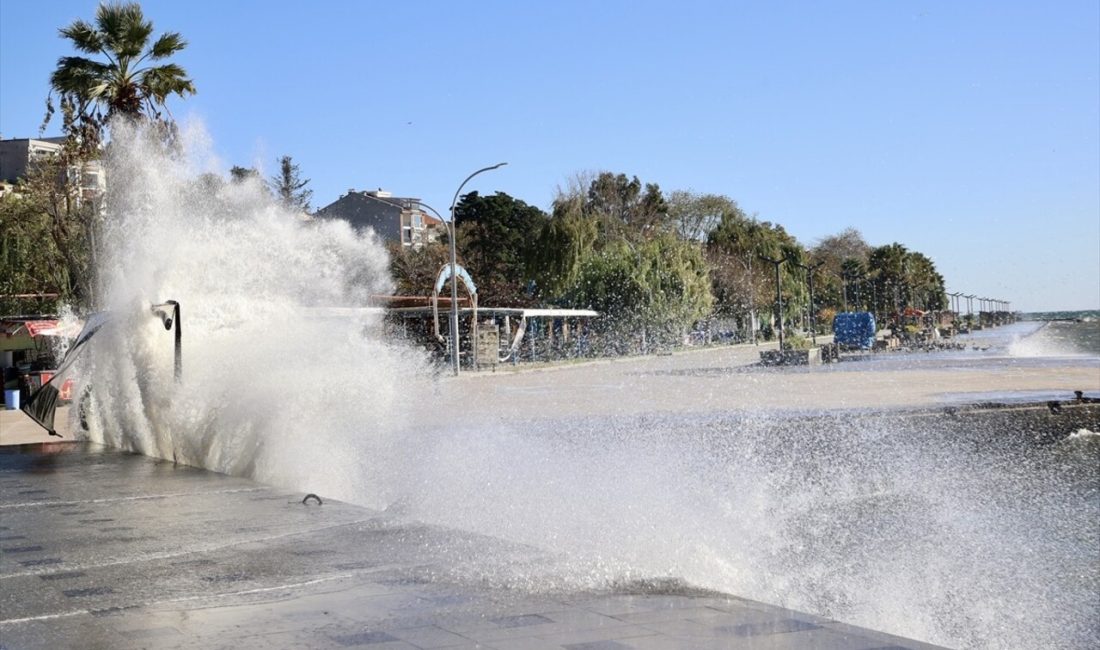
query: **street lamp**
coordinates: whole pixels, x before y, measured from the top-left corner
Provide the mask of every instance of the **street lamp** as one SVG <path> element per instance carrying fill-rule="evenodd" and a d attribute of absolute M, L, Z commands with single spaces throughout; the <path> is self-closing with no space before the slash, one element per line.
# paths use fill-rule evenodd
<path fill-rule="evenodd" d="M 816 320 L 814 312 L 813 287 L 813 272 L 824 264 L 824 262 L 820 262 L 814 265 L 805 265 L 798 262 L 792 258 L 787 258 L 787 261 L 797 267 L 802 269 L 806 272 L 809 289 L 809 308 L 810 316 L 811 338 L 814 345 L 816 346 Z"/>
<path fill-rule="evenodd" d="M 945 295 L 951 296 L 951 304 L 955 317 L 959 316 L 960 304 L 959 298 L 964 295 L 960 292 L 956 292 L 954 293 L 948 293 Z"/>
<path fill-rule="evenodd" d="M 780 268 L 783 263 L 788 260 L 785 258 L 773 259 L 759 254 L 759 258 L 763 261 L 769 262 L 775 266 L 776 288 L 776 314 L 778 318 L 778 339 L 780 352 L 783 350 L 784 337 L 780 277 Z"/>
<path fill-rule="evenodd" d="M 457 273 L 456 240 L 455 207 L 462 189 L 471 179 L 481 173 L 499 168 L 507 164 L 506 161 L 495 165 L 482 168 L 470 174 L 460 185 L 454 195 L 450 210 L 450 245 L 451 267 L 451 328 L 453 373 L 457 377 L 460 373 L 458 312 L 457 299 Z"/>

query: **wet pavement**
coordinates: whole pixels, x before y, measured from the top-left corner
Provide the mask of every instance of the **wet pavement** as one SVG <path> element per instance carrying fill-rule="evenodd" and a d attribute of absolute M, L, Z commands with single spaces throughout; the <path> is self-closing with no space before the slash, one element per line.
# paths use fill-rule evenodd
<path fill-rule="evenodd" d="M 488 537 L 404 520 L 400 516 L 325 499 L 323 505 L 301 503 L 304 495 L 218 474 L 85 443 L 54 443 L 0 448 L 0 646 L 6 649 L 39 648 L 447 648 L 613 650 L 660 648 L 808 648 L 846 650 L 929 648 L 933 646 L 750 600 L 660 582 L 628 584 L 611 591 L 580 591 L 523 581 L 547 560 L 544 551 Z"/>

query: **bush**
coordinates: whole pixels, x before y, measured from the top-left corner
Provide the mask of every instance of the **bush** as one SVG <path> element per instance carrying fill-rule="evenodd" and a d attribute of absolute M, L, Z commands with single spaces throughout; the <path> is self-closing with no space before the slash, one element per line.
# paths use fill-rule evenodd
<path fill-rule="evenodd" d="M 784 344 L 784 349 L 789 350 L 808 350 L 811 346 L 811 340 L 797 334 L 793 334 L 785 337 Z"/>

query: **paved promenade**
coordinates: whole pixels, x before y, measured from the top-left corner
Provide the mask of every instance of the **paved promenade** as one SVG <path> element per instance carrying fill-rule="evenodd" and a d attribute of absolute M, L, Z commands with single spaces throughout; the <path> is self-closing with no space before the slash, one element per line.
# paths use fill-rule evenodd
<path fill-rule="evenodd" d="M 611 592 L 575 592 L 521 588 L 485 577 L 507 575 L 509 567 L 536 568 L 544 555 L 539 550 L 473 534 L 405 521 L 387 514 L 329 500 L 322 505 L 300 503 L 303 496 L 244 480 L 81 443 L 5 447 L 0 455 L 0 641 L 5 649 L 60 648 L 346 648 L 397 649 L 442 648 L 612 650 L 738 648 L 815 648 L 823 650 L 926 649 L 932 646 L 733 596 L 689 590 L 674 584 L 627 585 Z"/>
<path fill-rule="evenodd" d="M 514 578 L 547 561 L 544 551 L 471 533 L 417 523 L 398 516 L 333 501 L 303 506 L 302 494 L 97 446 L 49 439 L 19 412 L 3 412 L 0 416 L 0 647 L 15 648 L 480 648 L 567 648 L 578 650 L 665 648 L 813 648 L 847 650 L 927 648 L 932 646 L 729 595 L 692 590 L 677 584 L 629 584 L 598 593 L 534 587 Z M 447 426 L 454 414 L 500 421 L 595 415 L 609 417 L 652 413 L 791 412 L 873 409 L 924 410 L 942 415 L 945 406 L 997 400 L 1072 400 L 1074 390 L 1100 394 L 1100 367 L 1094 358 L 1043 363 L 971 356 L 898 357 L 812 368 L 753 368 L 759 348 L 738 346 L 658 356 L 577 364 L 518 372 L 474 373 L 427 382 L 434 408 L 416 413 L 419 426 Z M 1005 410 L 996 417 L 1019 417 Z"/>
<path fill-rule="evenodd" d="M 857 409 L 933 409 L 975 402 L 1070 400 L 1078 389 L 1090 395 L 1100 395 L 1100 362 L 1091 357 L 1069 358 L 1055 362 L 1008 358 L 969 352 L 900 353 L 869 356 L 866 360 L 812 367 L 763 368 L 755 365 L 764 346 L 741 345 L 681 352 L 670 355 L 595 361 L 529 370 L 468 373 L 440 393 L 443 414 L 460 411 L 469 415 L 487 411 L 495 418 L 570 415 L 611 416 L 644 413 L 710 413 L 726 411 L 792 412 Z"/>

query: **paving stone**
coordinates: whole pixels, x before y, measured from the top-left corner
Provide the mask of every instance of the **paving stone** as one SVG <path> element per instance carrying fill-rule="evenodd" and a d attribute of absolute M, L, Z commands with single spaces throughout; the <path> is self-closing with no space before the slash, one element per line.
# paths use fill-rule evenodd
<path fill-rule="evenodd" d="M 777 634 L 789 632 L 819 629 L 821 626 L 792 619 L 783 619 L 759 623 L 755 623 L 727 626 L 720 626 L 713 629 L 718 633 L 744 637 Z"/>
<path fill-rule="evenodd" d="M 555 622 L 550 619 L 540 615 L 521 615 L 517 616 L 512 616 L 493 619 L 492 622 L 504 628 L 511 628 L 552 623 Z"/>

